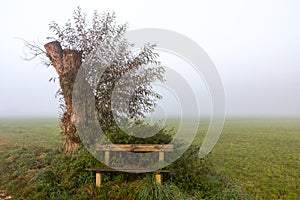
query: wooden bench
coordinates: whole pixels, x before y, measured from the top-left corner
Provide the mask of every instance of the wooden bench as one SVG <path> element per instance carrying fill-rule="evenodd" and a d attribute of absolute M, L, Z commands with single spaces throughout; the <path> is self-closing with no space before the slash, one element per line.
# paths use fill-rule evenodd
<path fill-rule="evenodd" d="M 172 152 L 174 149 L 173 145 L 167 144 L 168 145 L 162 144 L 112 144 L 110 145 L 97 145 L 96 147 L 96 151 L 99 151 L 104 152 L 104 157 L 105 165 L 109 166 L 110 164 L 110 152 L 118 152 L 122 151 L 133 152 L 158 152 L 158 161 L 164 161 L 165 153 L 166 152 Z M 162 173 L 167 173 L 170 171 L 168 170 L 155 170 L 148 168 L 138 168 L 122 167 L 116 168 L 104 167 L 100 167 L 98 168 L 89 168 L 85 170 L 89 171 L 96 172 L 96 186 L 100 186 L 103 180 L 105 171 L 106 172 L 116 172 L 121 171 L 131 173 L 147 173 L 151 172 L 155 174 L 155 179 L 157 183 L 161 183 L 162 181 Z"/>

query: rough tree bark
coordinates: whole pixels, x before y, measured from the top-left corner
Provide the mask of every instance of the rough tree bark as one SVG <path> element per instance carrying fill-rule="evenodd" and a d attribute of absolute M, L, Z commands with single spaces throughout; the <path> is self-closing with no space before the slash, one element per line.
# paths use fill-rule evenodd
<path fill-rule="evenodd" d="M 79 149 L 80 139 L 76 128 L 74 122 L 75 122 L 75 118 L 73 114 L 72 101 L 72 94 L 73 88 L 77 73 L 81 65 L 82 61 L 82 56 L 81 52 L 74 50 L 67 49 L 63 49 L 58 41 L 54 41 L 48 43 L 44 45 L 47 54 L 59 77 L 59 81 L 61 89 L 65 104 L 65 112 L 64 112 L 61 120 L 62 124 L 63 133 L 66 137 L 65 145 L 65 149 L 67 153 L 71 153 Z"/>

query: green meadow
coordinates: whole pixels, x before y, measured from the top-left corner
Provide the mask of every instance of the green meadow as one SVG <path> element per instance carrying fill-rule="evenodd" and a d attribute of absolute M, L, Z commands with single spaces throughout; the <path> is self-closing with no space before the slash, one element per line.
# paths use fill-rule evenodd
<path fill-rule="evenodd" d="M 253 194 L 256 199 L 300 199 L 300 119 L 289 119 L 273 118 L 269 119 L 263 118 L 232 118 L 226 120 L 222 133 L 218 142 L 211 153 L 206 157 L 211 161 L 216 172 L 241 185 Z M 197 136 L 194 141 L 195 144 L 200 146 L 208 127 L 208 121 L 207 119 L 200 122 Z M 169 126 L 177 127 L 171 120 Z"/>
<path fill-rule="evenodd" d="M 214 164 L 218 173 L 222 174 L 239 183 L 251 192 L 258 199 L 300 199 L 300 121 L 293 119 L 271 119 L 267 120 L 263 119 L 241 120 L 227 120 L 220 139 L 210 156 L 210 158 Z"/>
<path fill-rule="evenodd" d="M 300 119 L 263 119 L 258 118 L 248 119 L 236 118 L 234 119 L 227 119 L 221 136 L 216 146 L 206 159 L 210 161 L 212 168 L 220 175 L 231 181 L 240 185 L 256 199 L 291 199 L 295 200 L 300 199 Z M 0 119 L 0 152 L 4 155 L 4 153 L 13 149 L 27 149 L 31 147 L 42 149 L 60 149 L 63 143 L 58 124 L 58 119 Z M 208 126 L 207 120 L 200 124 L 194 144 L 200 145 Z M 2 188 L 10 188 L 11 177 L 5 174 L 1 174 L 1 183 L 8 186 Z M 5 173 L 5 169 L 10 167 L 5 160 L 10 156 L 1 156 L 0 164 L 1 172 Z M 171 121 L 167 126 L 177 128 L 177 125 Z M 36 155 L 41 157 L 43 155 Z"/>

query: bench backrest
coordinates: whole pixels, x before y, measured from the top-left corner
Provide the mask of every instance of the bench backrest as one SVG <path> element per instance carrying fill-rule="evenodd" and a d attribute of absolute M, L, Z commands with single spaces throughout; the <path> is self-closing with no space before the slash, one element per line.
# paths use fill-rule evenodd
<path fill-rule="evenodd" d="M 174 146 L 171 144 L 110 144 L 106 145 L 97 145 L 96 147 L 96 151 L 104 151 L 105 153 L 105 164 L 109 166 L 110 156 L 110 151 L 120 151 L 139 152 L 160 152 L 158 153 L 159 157 L 159 161 L 164 161 L 164 152 L 170 152 L 174 151 Z"/>

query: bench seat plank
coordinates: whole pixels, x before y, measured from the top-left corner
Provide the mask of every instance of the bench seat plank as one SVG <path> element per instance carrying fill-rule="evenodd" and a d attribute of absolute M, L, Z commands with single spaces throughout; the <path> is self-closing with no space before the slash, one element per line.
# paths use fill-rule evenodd
<path fill-rule="evenodd" d="M 141 152 L 162 152 L 160 151 L 167 152 L 172 152 L 174 149 L 173 145 L 169 144 L 168 145 L 162 144 L 109 144 L 107 145 L 97 145 L 96 147 L 96 151 L 122 151 Z"/>

